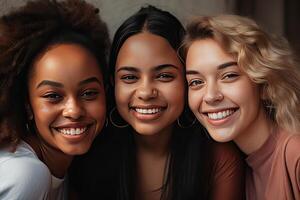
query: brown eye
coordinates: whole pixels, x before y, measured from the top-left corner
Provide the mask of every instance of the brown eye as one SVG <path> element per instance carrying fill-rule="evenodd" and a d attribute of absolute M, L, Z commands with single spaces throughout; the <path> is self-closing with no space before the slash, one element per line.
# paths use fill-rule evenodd
<path fill-rule="evenodd" d="M 99 93 L 97 90 L 86 90 L 81 94 L 81 98 L 82 97 L 87 100 L 92 100 L 96 99 Z"/>
<path fill-rule="evenodd" d="M 63 97 L 59 94 L 54 92 L 50 92 L 52 93 L 46 93 L 45 95 L 41 96 L 47 100 L 47 101 L 55 103 L 60 101 Z"/>
<path fill-rule="evenodd" d="M 239 74 L 235 73 L 227 73 L 222 76 L 222 80 L 233 80 L 237 78 L 238 76 L 239 78 Z"/>
<path fill-rule="evenodd" d="M 190 83 L 188 84 L 189 88 L 193 89 L 197 89 L 203 86 L 204 82 L 203 80 L 199 79 L 194 79 L 188 82 Z"/>
<path fill-rule="evenodd" d="M 137 81 L 138 77 L 134 75 L 125 75 L 121 77 L 121 81 L 122 80 L 126 83 L 133 83 Z"/>
<path fill-rule="evenodd" d="M 173 74 L 167 73 L 161 73 L 155 78 L 164 82 L 168 82 L 173 80 L 175 76 Z"/>

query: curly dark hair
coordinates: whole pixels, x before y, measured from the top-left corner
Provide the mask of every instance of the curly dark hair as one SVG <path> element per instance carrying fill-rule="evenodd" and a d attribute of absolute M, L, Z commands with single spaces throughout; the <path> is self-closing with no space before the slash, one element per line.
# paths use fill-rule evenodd
<path fill-rule="evenodd" d="M 28 119 L 26 110 L 27 94 L 27 82 L 28 74 L 36 57 L 45 52 L 52 46 L 56 44 L 74 43 L 82 46 L 89 50 L 97 59 L 100 67 L 104 76 L 104 82 L 107 82 L 106 74 L 107 60 L 110 43 L 108 31 L 106 24 L 102 21 L 99 15 L 99 10 L 92 5 L 82 0 L 67 0 L 63 1 L 51 0 L 37 0 L 33 1 L 29 1 L 26 5 L 15 10 L 5 15 L 0 18 L 0 115 L 0 146 L 7 145 L 16 145 L 21 138 L 28 133 L 26 126 Z"/>

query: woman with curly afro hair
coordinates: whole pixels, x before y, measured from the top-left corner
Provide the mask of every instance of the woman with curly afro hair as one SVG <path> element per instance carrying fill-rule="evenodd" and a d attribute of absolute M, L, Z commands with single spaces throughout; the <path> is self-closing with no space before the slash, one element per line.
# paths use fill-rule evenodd
<path fill-rule="evenodd" d="M 107 65 L 107 55 L 110 42 L 106 25 L 99 17 L 99 10 L 84 1 L 78 0 L 67 0 L 63 1 L 49 0 L 32 1 L 0 18 L 0 148 L 0 199 L 67 199 L 67 181 L 66 173 L 74 156 L 87 152 L 96 136 L 102 129 L 105 121 L 106 107 L 105 88 L 106 84 L 105 69 Z"/>

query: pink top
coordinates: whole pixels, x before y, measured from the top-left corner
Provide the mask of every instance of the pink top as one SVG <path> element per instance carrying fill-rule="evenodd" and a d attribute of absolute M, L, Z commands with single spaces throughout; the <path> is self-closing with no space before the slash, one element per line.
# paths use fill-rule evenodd
<path fill-rule="evenodd" d="M 246 160 L 248 166 L 246 177 L 246 196 L 247 200 L 293 200 L 295 199 L 300 200 L 300 134 L 290 134 L 281 130 L 272 134 L 261 148 L 249 155 Z"/>

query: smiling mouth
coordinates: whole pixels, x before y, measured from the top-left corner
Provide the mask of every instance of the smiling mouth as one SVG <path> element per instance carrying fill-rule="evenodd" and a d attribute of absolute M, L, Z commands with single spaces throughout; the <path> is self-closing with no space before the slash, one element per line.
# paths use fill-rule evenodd
<path fill-rule="evenodd" d="M 75 128 L 56 128 L 57 131 L 65 135 L 80 135 L 87 131 L 89 127 L 90 126 L 85 126 L 87 127 Z"/>
<path fill-rule="evenodd" d="M 233 109 L 229 109 L 217 112 L 207 112 L 202 114 L 205 114 L 209 119 L 214 120 L 220 120 L 228 117 L 235 113 L 238 109 L 239 108 L 231 108 Z"/>
<path fill-rule="evenodd" d="M 140 114 L 142 114 L 149 115 L 158 113 L 162 111 L 164 109 L 160 107 L 161 108 L 152 108 L 148 109 L 142 108 L 133 108 L 133 110 Z"/>

